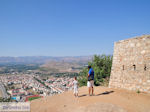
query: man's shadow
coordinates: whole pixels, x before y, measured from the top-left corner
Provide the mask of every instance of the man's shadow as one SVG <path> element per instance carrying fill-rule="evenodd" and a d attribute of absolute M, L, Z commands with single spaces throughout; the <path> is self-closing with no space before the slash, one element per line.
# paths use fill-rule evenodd
<path fill-rule="evenodd" d="M 107 95 L 114 92 L 115 91 L 105 91 L 105 92 L 98 94 L 95 96 L 106 95 Z"/>
<path fill-rule="evenodd" d="M 115 91 L 106 91 L 104 92 L 93 96 L 107 95 L 113 93 Z M 88 95 L 89 94 L 82 94 L 84 95 L 79 95 L 79 97 L 84 97 Z"/>

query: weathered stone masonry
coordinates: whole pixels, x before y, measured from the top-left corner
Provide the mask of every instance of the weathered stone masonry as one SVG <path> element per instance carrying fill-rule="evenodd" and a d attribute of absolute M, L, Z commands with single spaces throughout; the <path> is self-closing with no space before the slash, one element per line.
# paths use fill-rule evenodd
<path fill-rule="evenodd" d="M 114 49 L 113 62 L 110 79 L 109 86 L 109 87 L 116 88 L 122 88 L 132 90 L 139 90 L 141 91 L 150 93 L 150 35 L 144 35 L 144 36 L 133 38 L 117 42 L 114 45 Z"/>

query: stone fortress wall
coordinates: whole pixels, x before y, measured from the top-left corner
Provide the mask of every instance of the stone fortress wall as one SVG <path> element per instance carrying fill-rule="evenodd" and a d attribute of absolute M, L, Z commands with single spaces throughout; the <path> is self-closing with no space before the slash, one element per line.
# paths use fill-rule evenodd
<path fill-rule="evenodd" d="M 145 35 L 138 37 L 120 41 L 115 43 L 114 46 L 114 50 L 113 61 L 110 79 L 109 83 L 109 87 L 114 88 L 122 88 L 132 90 L 146 92 L 150 93 L 150 35 Z"/>

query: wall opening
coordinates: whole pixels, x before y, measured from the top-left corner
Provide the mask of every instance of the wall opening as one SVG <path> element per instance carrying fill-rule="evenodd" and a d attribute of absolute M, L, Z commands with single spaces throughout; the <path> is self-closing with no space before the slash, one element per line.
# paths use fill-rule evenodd
<path fill-rule="evenodd" d="M 134 66 L 134 70 L 136 70 L 136 65 L 134 63 L 133 68 Z"/>
<path fill-rule="evenodd" d="M 122 67 L 122 70 L 124 70 L 124 64 Z"/>
<path fill-rule="evenodd" d="M 147 67 L 146 68 L 146 63 L 144 66 L 144 71 L 146 71 Z"/>

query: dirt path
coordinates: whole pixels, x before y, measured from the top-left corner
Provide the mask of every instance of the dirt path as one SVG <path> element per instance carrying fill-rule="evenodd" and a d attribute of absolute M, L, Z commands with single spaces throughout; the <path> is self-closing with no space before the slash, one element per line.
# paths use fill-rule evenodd
<path fill-rule="evenodd" d="M 75 98 L 72 94 L 72 91 L 66 92 L 62 94 L 56 95 L 52 97 L 47 97 L 42 99 L 38 99 L 31 102 L 31 112 L 150 112 L 150 94 L 142 93 L 139 94 L 135 92 L 125 90 L 113 89 L 108 88 L 104 87 L 96 87 L 95 90 L 95 96 L 88 96 L 87 93 L 87 87 L 84 87 L 79 89 L 79 98 Z"/>

